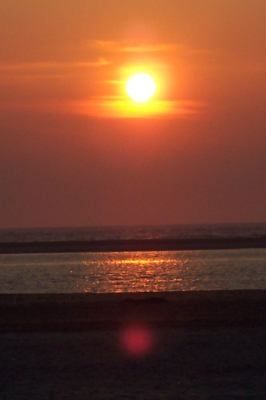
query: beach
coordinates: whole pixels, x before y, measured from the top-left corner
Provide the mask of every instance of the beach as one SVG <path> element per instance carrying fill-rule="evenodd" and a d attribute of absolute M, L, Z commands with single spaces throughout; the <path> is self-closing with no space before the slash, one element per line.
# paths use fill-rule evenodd
<path fill-rule="evenodd" d="M 191 327 L 202 328 L 209 327 L 266 325 L 266 290 L 218 290 L 214 291 L 155 292 L 131 293 L 99 293 L 45 294 L 0 294 L 0 331 L 5 332 L 10 331 L 14 332 L 33 331 L 78 331 L 96 329 L 116 329 L 128 323 L 144 323 L 156 328 L 167 327 Z"/>
<path fill-rule="evenodd" d="M 266 357 L 265 340 L 266 328 L 262 327 L 224 328 L 163 328 L 152 331 L 156 337 L 156 344 L 151 352 L 143 357 L 132 357 L 122 352 L 119 343 L 119 332 L 115 330 L 96 330 L 77 332 L 0 333 L 0 340 L 1 373 L 0 398 L 7 400 L 26 400 L 30 398 L 36 400 L 63 400 L 112 399 L 116 400 L 135 399 L 144 399 L 148 400 L 165 399 L 237 400 L 241 399 L 264 400 L 266 395 Z"/>
<path fill-rule="evenodd" d="M 259 399 L 264 399 L 266 395 L 266 348 L 265 344 L 266 324 L 266 290 L 245 291 L 215 291 L 147 293 L 77 294 L 0 295 L 0 323 L 1 335 L 0 348 L 2 385 L 0 392 L 1 399 L 89 399 Z"/>
<path fill-rule="evenodd" d="M 265 340 L 266 328 L 255 328 L 175 329 L 156 329 L 157 344 L 152 353 L 142 358 L 128 357 L 120 351 L 117 331 L 99 331 L 58 333 L 9 333 L 0 335 L 1 377 L 0 398 L 6 400 L 16 399 L 23 400 L 65 400 L 112 399 L 116 400 L 135 399 L 155 400 L 160 399 L 172 400 L 179 399 L 226 400 L 224 399 L 237 400 L 242 399 L 263 400 L 266 396 L 266 359 Z"/>

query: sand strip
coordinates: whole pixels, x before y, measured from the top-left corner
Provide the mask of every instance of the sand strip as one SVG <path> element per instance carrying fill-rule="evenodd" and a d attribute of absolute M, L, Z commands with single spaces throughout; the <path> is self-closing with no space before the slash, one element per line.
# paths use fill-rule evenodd
<path fill-rule="evenodd" d="M 200 291 L 144 293 L 82 294 L 0 294 L 0 331 L 80 331 L 85 330 L 118 328 L 124 325 L 135 323 L 146 324 L 156 327 L 201 327 L 242 326 L 257 326 L 266 325 L 266 290 L 234 290 L 230 291 Z"/>
<path fill-rule="evenodd" d="M 50 253 L 73 252 L 96 252 L 139 251 L 163 251 L 186 250 L 200 250 L 223 249 L 259 248 L 266 248 L 266 236 L 257 237 L 243 238 L 242 237 L 226 238 L 170 239 L 120 240 L 102 240 L 80 241 L 36 242 L 12 242 L 0 243 L 0 254 L 21 253 Z"/>

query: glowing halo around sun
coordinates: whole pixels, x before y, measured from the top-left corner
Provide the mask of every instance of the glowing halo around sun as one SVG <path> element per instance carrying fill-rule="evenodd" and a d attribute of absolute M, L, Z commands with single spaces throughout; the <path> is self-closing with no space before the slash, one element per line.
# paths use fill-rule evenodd
<path fill-rule="evenodd" d="M 147 101 L 152 98 L 156 91 L 156 84 L 153 78 L 149 74 L 143 73 L 136 73 L 129 78 L 126 84 L 126 91 L 129 97 L 134 101 L 142 103 Z"/>

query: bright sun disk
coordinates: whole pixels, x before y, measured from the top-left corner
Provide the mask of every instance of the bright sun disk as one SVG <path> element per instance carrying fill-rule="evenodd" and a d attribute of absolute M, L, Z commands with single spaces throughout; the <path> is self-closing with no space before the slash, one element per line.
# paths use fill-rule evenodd
<path fill-rule="evenodd" d="M 156 84 L 153 78 L 149 75 L 145 73 L 139 73 L 132 75 L 128 80 L 126 84 L 126 89 L 127 93 L 131 99 L 137 102 L 144 102 L 148 100 L 155 94 L 156 88 Z"/>

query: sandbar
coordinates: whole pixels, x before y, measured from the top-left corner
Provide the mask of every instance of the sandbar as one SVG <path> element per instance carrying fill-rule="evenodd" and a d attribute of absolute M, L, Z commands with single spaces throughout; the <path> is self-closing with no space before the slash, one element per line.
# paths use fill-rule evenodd
<path fill-rule="evenodd" d="M 43 294 L 0 294 L 0 332 L 66 331 L 83 331 L 97 329 L 115 329 L 128 324 L 144 324 L 155 327 L 181 327 L 189 328 L 251 326 L 259 326 L 266 325 L 266 290 L 219 290 L 215 291 L 151 292 L 135 293 L 87 293 Z"/>
<path fill-rule="evenodd" d="M 234 237 L 216 238 L 212 237 L 208 238 L 194 238 L 172 239 L 139 239 L 115 240 L 111 239 L 105 240 L 73 241 L 69 241 L 13 242 L 4 242 L 0 243 L 0 254 L 45 253 L 58 253 L 67 252 L 71 253 L 80 252 L 105 252 L 158 251 L 198 250 L 232 249 L 253 248 L 266 248 L 266 236 L 259 236 L 257 237 Z"/>

